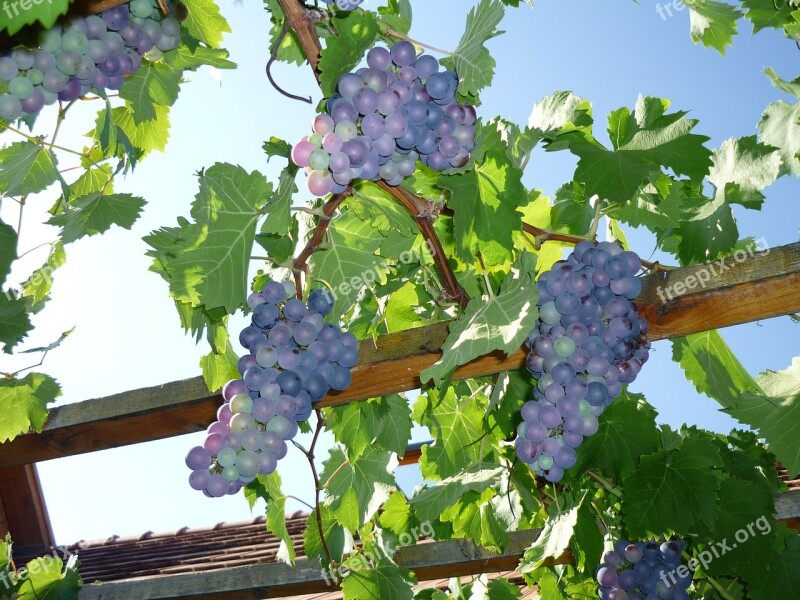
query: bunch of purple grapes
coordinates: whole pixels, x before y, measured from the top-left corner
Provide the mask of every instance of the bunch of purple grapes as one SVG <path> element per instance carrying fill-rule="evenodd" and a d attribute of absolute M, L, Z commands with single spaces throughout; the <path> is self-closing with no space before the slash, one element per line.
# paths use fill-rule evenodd
<path fill-rule="evenodd" d="M 689 596 L 686 591 L 693 581 L 688 569 L 680 569 L 681 557 L 685 544 L 682 540 L 635 542 L 621 541 L 616 542 L 614 551 L 607 552 L 603 557 L 603 562 L 597 570 L 596 577 L 600 585 L 599 596 L 602 600 L 688 600 Z"/>
<path fill-rule="evenodd" d="M 347 11 L 353 10 L 359 6 L 364 0 L 324 0 L 328 4 L 335 4 L 339 9 Z"/>
<path fill-rule="evenodd" d="M 275 469 L 278 461 L 286 455 L 287 443 L 298 433 L 298 423 L 308 419 L 315 403 L 322 399 L 330 389 L 343 390 L 351 383 L 351 368 L 358 362 L 358 346 L 355 336 L 341 331 L 337 325 L 325 323 L 324 318 L 334 307 L 328 292 L 318 289 L 311 292 L 306 303 L 295 297 L 294 283 L 273 281 L 266 284 L 262 291 L 249 295 L 248 305 L 252 310 L 252 324 L 242 330 L 239 340 L 249 352 L 237 363 L 241 378 L 228 382 L 223 389 L 224 403 L 217 412 L 218 420 L 209 426 L 204 444 L 190 449 L 185 462 L 192 471 L 189 480 L 191 487 L 213 498 L 236 493 L 258 475 L 270 475 Z"/>
<path fill-rule="evenodd" d="M 135 73 L 140 67 L 143 56 L 150 60 L 157 60 L 166 51 L 174 49 L 179 44 L 180 24 L 176 18 L 162 15 L 155 0 L 133 0 L 129 3 L 116 6 L 96 15 L 70 17 L 64 22 L 40 33 L 38 50 L 20 46 L 0 57 L 0 79 L 7 82 L 8 91 L 0 96 L 0 117 L 9 122 L 26 115 L 36 116 L 45 106 L 59 101 L 70 102 L 94 89 L 100 92 L 120 89 L 126 75 Z"/>
<path fill-rule="evenodd" d="M 557 262 L 550 271 L 543 273 L 539 280 L 539 321 L 526 342 L 530 349 L 526 366 L 538 380 L 533 392 L 534 398 L 523 405 L 516 446 L 517 456 L 550 482 L 561 481 L 565 469 L 574 465 L 577 459 L 575 450 L 586 436 L 594 435 L 598 428 L 598 417 L 621 391 L 622 385 L 634 381 L 648 357 L 650 344 L 644 337 L 649 328 L 633 301 L 641 291 L 641 281 L 635 276 L 640 268 L 640 259 L 634 252 L 626 251 L 617 243 L 601 242 L 596 246 L 587 241 L 581 241 L 567 260 Z"/>
<path fill-rule="evenodd" d="M 367 55 L 367 67 L 342 76 L 338 83 L 338 93 L 329 99 L 326 113 L 315 117 L 312 134 L 302 138 L 292 149 L 292 160 L 298 166 L 306 169 L 308 190 L 316 196 L 342 192 L 353 179 L 384 180 L 391 185 L 398 185 L 415 172 L 418 160 L 435 170 L 464 166 L 474 145 L 476 114 L 473 106 L 458 104 L 455 95 L 459 79 L 453 71 L 440 71 L 438 59 L 424 54 L 417 56 L 413 44 L 401 40 L 388 49 L 381 47 L 372 48 Z"/>

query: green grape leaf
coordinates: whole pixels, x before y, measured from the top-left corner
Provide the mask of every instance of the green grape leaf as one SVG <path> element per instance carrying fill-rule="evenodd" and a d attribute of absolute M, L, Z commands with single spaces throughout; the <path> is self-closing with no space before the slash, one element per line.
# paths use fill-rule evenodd
<path fill-rule="evenodd" d="M 348 211 L 332 221 L 329 231 L 330 246 L 314 253 L 309 262 L 312 270 L 316 278 L 327 282 L 333 290 L 334 306 L 331 318 L 335 318 L 348 311 L 357 300 L 363 289 L 371 285 L 364 278 L 369 277 L 374 281 L 385 282 L 386 259 L 375 255 L 383 240 L 382 236 L 377 235 L 370 221 L 361 219 L 355 214 Z"/>
<path fill-rule="evenodd" d="M 0 288 L 4 285 L 7 277 L 11 270 L 11 264 L 16 259 L 17 251 L 17 243 L 18 237 L 16 232 L 13 227 L 5 223 L 0 218 Z"/>
<path fill-rule="evenodd" d="M 759 143 L 754 135 L 742 138 L 726 140 L 719 149 L 713 152 L 713 163 L 708 175 L 708 181 L 716 187 L 716 196 L 723 197 L 727 203 L 737 203 L 751 209 L 760 209 L 764 199 L 763 190 L 774 182 L 780 174 L 781 160 L 780 154 L 775 148 Z"/>
<path fill-rule="evenodd" d="M 0 579 L 5 585 L 0 590 L 0 599 L 5 600 L 13 600 L 13 596 L 15 589 L 14 580 L 11 567 L 12 563 L 12 542 L 10 534 L 6 533 L 5 538 L 0 538 Z"/>
<path fill-rule="evenodd" d="M 127 137 L 131 145 L 140 151 L 137 158 L 141 159 L 148 155 L 152 150 L 163 152 L 169 139 L 170 124 L 169 117 L 169 106 L 154 105 L 153 110 L 155 114 L 154 118 L 137 122 L 130 107 L 126 105 L 112 109 L 112 121 Z"/>
<path fill-rule="evenodd" d="M 182 0 L 188 11 L 188 16 L 182 24 L 191 36 L 213 48 L 217 48 L 222 42 L 224 33 L 232 32 L 230 26 L 222 15 L 214 0 Z"/>
<path fill-rule="evenodd" d="M 786 22 L 790 20 L 792 11 L 792 7 L 789 2 L 783 2 L 777 3 L 773 0 L 741 0 L 742 7 L 746 9 L 745 17 L 753 23 L 754 33 L 766 28 L 774 28 L 779 29 L 783 27 Z"/>
<path fill-rule="evenodd" d="M 439 518 L 443 522 L 452 523 L 453 537 L 470 540 L 483 547 L 495 552 L 502 552 L 508 541 L 508 532 L 511 524 L 503 517 L 507 516 L 498 509 L 491 500 L 497 496 L 494 489 L 486 489 L 483 493 L 467 492 L 461 495 L 453 505 L 443 510 Z"/>
<path fill-rule="evenodd" d="M 41 0 L 20 0 L 16 2 L 6 2 L 0 14 L 0 31 L 5 31 L 10 35 L 14 35 L 21 29 L 38 21 L 46 29 L 51 29 L 60 16 L 66 14 L 72 0 L 49 0 L 45 2 Z"/>
<path fill-rule="evenodd" d="M 412 512 L 411 506 L 403 492 L 397 491 L 392 494 L 382 507 L 379 522 L 381 527 L 390 531 L 398 537 L 404 533 L 408 533 L 417 520 Z"/>
<path fill-rule="evenodd" d="M 323 463 L 323 470 L 320 477 L 326 490 L 326 505 L 331 509 L 331 513 L 337 521 L 350 531 L 355 531 L 375 514 L 380 505 L 386 500 L 394 489 L 393 471 L 397 464 L 397 460 L 392 453 L 369 448 L 356 461 L 349 461 L 342 445 L 336 445 L 331 450 L 329 458 Z"/>
<path fill-rule="evenodd" d="M 27 433 L 32 430 L 40 433 L 47 419 L 47 404 L 52 403 L 61 393 L 60 386 L 52 377 L 39 373 L 31 372 L 21 379 L 0 379 L 0 439 L 0 443 L 12 440 L 21 434 Z"/>
<path fill-rule="evenodd" d="M 515 208 L 527 200 L 527 193 L 521 182 L 522 171 L 512 165 L 505 153 L 497 149 L 487 151 L 484 162 L 467 172 L 439 176 L 438 185 L 452 192 L 447 203 L 455 212 L 453 219 L 458 253 L 463 260 L 472 262 L 477 254 L 481 254 L 486 265 L 494 266 L 505 263 L 512 258 L 513 240 L 512 232 L 522 228 L 521 214 Z"/>
<path fill-rule="evenodd" d="M 41 600 L 45 599 L 72 600 L 77 600 L 83 583 L 78 572 L 79 563 L 77 555 L 72 554 L 65 565 L 61 559 L 56 556 L 35 559 L 26 564 L 27 574 L 18 591 L 18 600 Z"/>
<path fill-rule="evenodd" d="M 319 507 L 322 524 L 322 531 L 326 544 L 332 555 L 334 561 L 341 562 L 346 553 L 351 553 L 353 549 L 353 536 L 339 524 L 334 517 L 330 508 L 323 503 Z M 324 565 L 328 563 L 321 540 L 320 531 L 315 512 L 310 512 L 303 533 L 305 555 L 310 560 L 319 556 Z"/>
<path fill-rule="evenodd" d="M 732 44 L 732 38 L 737 32 L 737 21 L 743 15 L 739 10 L 726 3 L 709 0 L 687 0 L 685 4 L 690 9 L 690 32 L 694 43 L 701 43 L 707 47 L 712 47 L 724 55 L 725 47 Z"/>
<path fill-rule="evenodd" d="M 640 96 L 633 112 L 623 107 L 608 116 L 608 132 L 612 142 L 613 150 L 608 150 L 582 132 L 572 131 L 558 136 L 548 148 L 559 149 L 564 141 L 569 144 L 570 150 L 579 157 L 574 179 L 586 185 L 585 194 L 590 197 L 596 194 L 614 204 L 629 202 L 652 171 L 665 167 L 696 180 L 701 180 L 710 168 L 710 152 L 703 144 L 710 138 L 691 132 L 697 124 L 696 120 L 688 119 L 683 111 L 667 114 L 670 102 L 664 99 Z"/>
<path fill-rule="evenodd" d="M 295 181 L 295 176 L 298 170 L 291 161 L 281 172 L 277 189 L 270 198 L 265 209 L 268 210 L 267 217 L 262 225 L 260 232 L 267 235 L 282 235 L 289 231 L 293 222 L 290 212 L 293 196 L 298 190 Z"/>
<path fill-rule="evenodd" d="M 302 45 L 293 30 L 289 29 L 277 50 L 276 57 L 279 61 L 301 65 L 305 62 L 306 58 Z M 270 42 L 269 47 L 274 48 L 278 37 L 282 33 L 285 21 L 284 13 L 278 0 L 265 0 L 265 8 L 270 13 L 271 17 L 272 26 L 270 30 Z"/>
<path fill-rule="evenodd" d="M 528 371 L 516 370 L 500 374 L 493 388 L 489 409 L 486 416 L 487 422 L 490 427 L 498 427 L 505 437 L 509 438 L 515 433 L 521 419 L 520 412 L 522 406 L 526 400 L 532 397 L 534 382 Z"/>
<path fill-rule="evenodd" d="M 127 101 L 136 124 L 156 119 L 158 115 L 156 111 L 157 106 L 171 106 L 176 100 L 180 90 L 179 85 L 182 73 L 171 68 L 164 64 L 144 61 L 140 69 L 126 79 L 119 91 L 119 96 Z"/>
<path fill-rule="evenodd" d="M 706 199 L 699 188 L 684 182 L 682 193 L 685 194 L 684 203 L 694 205 L 684 212 L 681 225 L 677 233 L 681 238 L 678 249 L 678 255 L 683 264 L 704 262 L 723 255 L 735 247 L 739 237 L 737 225 L 730 205 L 721 197 Z"/>
<path fill-rule="evenodd" d="M 114 172 L 110 164 L 104 163 L 97 166 L 85 170 L 78 178 L 75 182 L 70 185 L 71 198 L 78 198 L 95 192 L 103 194 L 109 193 L 113 193 L 113 182 Z"/>
<path fill-rule="evenodd" d="M 57 241 L 53 246 L 47 260 L 43 266 L 33 272 L 29 278 L 22 284 L 21 295 L 31 300 L 31 309 L 34 313 L 39 310 L 49 298 L 53 283 L 53 273 L 66 262 L 66 254 L 61 241 Z"/>
<path fill-rule="evenodd" d="M 800 597 L 800 539 L 795 532 L 786 542 L 786 548 L 781 548 L 780 552 L 773 549 L 768 553 L 760 555 L 756 563 L 751 563 L 747 569 L 738 573 L 747 584 L 747 600 L 774 600 L 778 598 L 795 598 Z"/>
<path fill-rule="evenodd" d="M 417 519 L 422 522 L 435 520 L 447 508 L 455 504 L 460 497 L 468 492 L 474 492 L 481 494 L 487 489 L 500 486 L 505 467 L 488 463 L 476 463 L 455 475 L 444 479 L 436 485 L 427 485 L 417 491 L 410 501 Z"/>
<path fill-rule="evenodd" d="M 411 437 L 411 432 L 413 425 L 410 406 L 405 396 L 400 394 L 392 394 L 380 398 L 376 408 L 378 420 L 378 426 L 376 430 L 376 440 L 379 446 L 387 450 L 393 451 L 399 455 L 403 454 Z"/>
<path fill-rule="evenodd" d="M 30 307 L 26 299 L 16 297 L 12 291 L 3 291 L 0 295 L 0 342 L 3 346 L 3 351 L 8 354 L 12 354 L 12 349 L 26 337 L 33 328 L 29 313 Z"/>
<path fill-rule="evenodd" d="M 795 357 L 789 367 L 782 371 L 768 370 L 758 376 L 755 381 L 762 392 L 743 391 L 735 404 L 725 409 L 728 414 L 758 430 L 760 436 L 766 439 L 769 449 L 793 475 L 800 473 L 800 357 Z"/>
<path fill-rule="evenodd" d="M 238 357 L 228 343 L 225 349 L 221 352 L 213 350 L 200 359 L 200 365 L 205 383 L 210 392 L 215 392 L 220 390 L 228 381 L 239 378 L 239 373 L 237 367 L 238 361 Z"/>
<path fill-rule="evenodd" d="M 214 48 L 198 44 L 196 39 L 192 41 L 195 43 L 189 44 L 183 43 L 173 50 L 164 54 L 164 61 L 177 71 L 190 70 L 194 70 L 202 66 L 207 65 L 219 69 L 235 69 L 237 65 L 228 59 L 229 53 L 226 49 Z"/>
<path fill-rule="evenodd" d="M 502 578 L 497 578 L 488 582 L 486 600 L 514 600 L 521 597 L 522 591 L 519 586 L 512 584 L 508 579 Z"/>
<path fill-rule="evenodd" d="M 673 349 L 673 360 L 680 364 L 688 380 L 694 384 L 696 390 L 718 401 L 723 407 L 730 408 L 735 406 L 743 392 L 752 392 L 757 393 L 761 391 L 758 385 L 735 356 L 728 345 L 716 330 L 708 331 L 672 339 Z"/>
<path fill-rule="evenodd" d="M 520 573 L 530 573 L 542 565 L 547 558 L 560 558 L 570 546 L 578 520 L 578 514 L 584 497 L 576 499 L 569 496 L 561 496 L 558 503 L 552 503 L 547 511 L 549 516 L 538 538 L 525 552 L 517 568 Z"/>
<path fill-rule="evenodd" d="M 641 396 L 624 391 L 603 413 L 599 418 L 600 426 L 596 434 L 586 438 L 583 444 L 577 450 L 578 460 L 572 472 L 579 474 L 591 469 L 599 469 L 605 473 L 622 479 L 636 470 L 639 457 L 658 451 L 660 437 L 655 420 L 657 413 Z"/>
<path fill-rule="evenodd" d="M 320 73 L 319 81 L 324 97 L 331 97 L 336 91 L 339 78 L 353 69 L 363 58 L 366 51 L 373 46 L 379 34 L 379 27 L 374 13 L 366 11 L 352 11 L 334 16 L 332 24 L 338 35 L 326 38 L 326 46 L 320 57 L 319 67 Z"/>
<path fill-rule="evenodd" d="M 35 353 L 42 352 L 48 352 L 53 350 L 58 347 L 74 332 L 75 328 L 74 327 L 64 332 L 53 342 L 45 346 L 30 348 L 19 353 L 21 354 Z"/>
<path fill-rule="evenodd" d="M 400 567 L 384 556 L 379 556 L 377 561 L 365 557 L 360 554 L 356 554 L 347 559 L 344 564 L 348 571 L 341 584 L 344 600 L 412 600 L 414 594 L 412 585 L 417 581 L 412 572 L 407 569 Z"/>
<path fill-rule="evenodd" d="M 451 323 L 448 336 L 443 345 L 443 357 L 419 375 L 422 382 L 433 381 L 439 383 L 457 368 L 475 358 L 499 349 L 508 354 L 516 352 L 535 325 L 538 314 L 536 306 L 537 292 L 533 277 L 532 255 L 523 252 L 505 279 L 497 295 L 489 298 L 484 297 L 472 299 L 460 319 Z"/>
<path fill-rule="evenodd" d="M 480 394 L 470 394 L 462 384 L 458 389 L 464 391 L 463 396 L 458 393 L 454 387 L 448 387 L 443 391 L 433 388 L 420 396 L 415 404 L 412 416 L 417 423 L 428 427 L 435 443 L 423 446 L 420 466 L 424 479 L 437 480 L 455 475 L 472 465 L 497 459 L 492 443 L 495 440 L 484 432 L 483 423 L 486 407 L 485 397 Z"/>
<path fill-rule="evenodd" d="M 291 156 L 292 146 L 286 141 L 273 136 L 270 139 L 264 142 L 262 147 L 268 158 L 266 159 L 268 160 L 276 156 L 285 158 L 290 161 Z"/>
<path fill-rule="evenodd" d="M 707 570 L 710 575 L 726 575 L 746 572 L 751 565 L 759 563 L 762 556 L 769 554 L 773 542 L 772 527 L 769 521 L 774 513 L 774 501 L 771 491 L 758 484 L 733 478 L 726 478 L 720 485 L 717 519 L 707 535 L 708 545 L 714 544 L 719 555 L 714 557 Z M 736 537 L 740 530 L 747 532 L 747 537 L 743 542 L 741 533 Z M 748 531 L 748 525 L 753 533 Z"/>
<path fill-rule="evenodd" d="M 286 497 L 281 490 L 281 477 L 276 471 L 267 476 L 258 475 L 254 481 L 248 484 L 245 489 L 245 496 L 252 510 L 257 498 L 261 498 L 267 502 L 267 520 L 266 524 L 267 530 L 281 540 L 280 548 L 277 553 L 277 560 L 284 562 L 292 566 L 295 565 L 296 554 L 293 541 L 287 527 L 285 509 Z"/>
<path fill-rule="evenodd" d="M 222 308 L 231 315 L 243 302 L 247 292 L 247 278 L 256 225 L 261 207 L 270 196 L 272 188 L 263 175 L 256 171 L 249 173 L 239 166 L 217 163 L 200 176 L 200 189 L 192 206 L 192 216 L 196 222 L 179 232 L 182 239 L 166 258 L 168 270 L 173 274 L 170 284 L 172 296 L 193 306 L 204 305 L 207 309 Z M 153 245 L 151 236 L 144 240 Z M 157 247 L 154 256 L 160 256 Z"/>
<path fill-rule="evenodd" d="M 576 566 L 579 571 L 593 572 L 601 562 L 604 549 L 603 535 L 598 527 L 597 520 L 586 502 L 579 507 L 576 523 L 574 527 L 572 540 L 570 542 L 570 547 L 575 558 Z"/>
<path fill-rule="evenodd" d="M 51 217 L 47 224 L 62 227 L 61 239 L 64 244 L 70 243 L 86 236 L 94 235 L 105 232 L 113 225 L 117 225 L 126 229 L 130 229 L 138 218 L 143 207 L 146 203 L 144 199 L 127 194 L 117 194 L 105 195 L 95 192 L 79 198 L 72 203 L 68 211 Z"/>
<path fill-rule="evenodd" d="M 443 66 L 456 72 L 459 78 L 457 95 L 461 104 L 480 104 L 478 96 L 481 89 L 491 84 L 496 63 L 484 45 L 488 40 L 504 33 L 496 29 L 504 15 L 504 9 L 502 4 L 494 0 L 480 0 L 477 6 L 473 7 L 467 15 L 465 31 L 456 50 L 448 57 L 440 61 Z"/>
<path fill-rule="evenodd" d="M 783 162 L 781 169 L 781 174 L 790 173 L 800 177 L 800 103 L 790 104 L 783 101 L 778 101 L 767 106 L 758 124 L 761 141 L 779 149 Z M 765 71 L 775 87 L 800 99 L 800 77 L 791 82 L 781 79 L 772 68 Z"/>
<path fill-rule="evenodd" d="M 41 192 L 59 178 L 56 156 L 42 145 L 29 141 L 19 141 L 0 149 L 0 193 L 6 196 L 21 196 Z"/>
<path fill-rule="evenodd" d="M 679 447 L 642 456 L 637 470 L 626 478 L 623 500 L 627 528 L 632 538 L 641 539 L 677 531 L 686 531 L 695 523 L 702 522 L 708 525 L 712 524 L 717 514 L 717 498 L 720 478 L 711 470 L 723 464 L 718 451 L 711 441 L 701 437 L 694 436 L 683 439 Z"/>
<path fill-rule="evenodd" d="M 378 10 L 381 20 L 393 29 L 403 34 L 408 34 L 411 25 L 412 17 L 412 8 L 410 0 L 388 0 L 387 5 L 379 7 Z"/>
<path fill-rule="evenodd" d="M 380 425 L 377 406 L 377 402 L 373 400 L 356 402 L 332 408 L 326 421 L 327 428 L 334 434 L 335 440 L 341 444 L 344 449 L 349 460 L 354 461 L 363 455 L 364 451 L 373 444 Z"/>
<path fill-rule="evenodd" d="M 557 91 L 534 104 L 528 122 L 528 128 L 543 138 L 553 138 L 559 134 L 577 130 L 590 133 L 593 120 L 591 103 L 569 91 Z"/>

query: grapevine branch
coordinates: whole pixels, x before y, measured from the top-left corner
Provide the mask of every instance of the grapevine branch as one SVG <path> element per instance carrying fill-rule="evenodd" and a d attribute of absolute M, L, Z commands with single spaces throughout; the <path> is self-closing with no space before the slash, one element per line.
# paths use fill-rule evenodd
<path fill-rule="evenodd" d="M 326 202 L 322 209 L 322 216 L 320 217 L 314 232 L 304 248 L 296 258 L 293 264 L 294 278 L 298 297 L 302 297 L 303 293 L 302 278 L 302 274 L 307 274 L 307 262 L 310 257 L 321 244 L 330 225 L 333 215 L 343 201 L 352 194 L 352 188 L 348 186 L 344 191 L 334 196 Z"/>
<path fill-rule="evenodd" d="M 433 221 L 436 217 L 436 213 L 430 203 L 425 201 L 400 186 L 392 186 L 380 179 L 377 184 L 388 193 L 412 215 L 423 237 L 429 244 L 435 264 L 444 284 L 448 299 L 458 302 L 463 308 L 469 303 L 469 296 L 458 281 L 452 269 L 433 225 Z"/>

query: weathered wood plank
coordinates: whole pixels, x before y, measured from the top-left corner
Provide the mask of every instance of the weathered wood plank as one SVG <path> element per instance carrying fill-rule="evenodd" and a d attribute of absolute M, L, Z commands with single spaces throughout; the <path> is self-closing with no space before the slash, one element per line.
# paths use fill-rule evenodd
<path fill-rule="evenodd" d="M 318 560 L 310 561 L 303 559 L 293 568 L 281 563 L 272 563 L 208 572 L 151 577 L 90 585 L 85 585 L 80 596 L 81 600 L 153 600 L 171 598 L 186 600 L 208 600 L 214 598 L 229 600 L 256 600 L 319 592 L 334 591 L 331 574 L 324 575 Z M 495 554 L 464 540 L 449 540 L 399 548 L 394 558 L 399 564 L 414 571 L 420 581 L 453 576 L 509 570 L 515 568 L 524 549 L 533 543 L 539 534 L 539 529 L 509 533 L 509 545 L 503 554 Z"/>
<path fill-rule="evenodd" d="M 713 268 L 718 275 L 706 281 L 701 272 L 711 273 L 711 267 L 697 266 L 654 274 L 644 278 L 639 305 L 651 324 L 650 339 L 657 340 L 800 311 L 800 244 L 791 244 L 732 265 L 720 274 L 718 265 Z M 158 439 L 201 430 L 213 419 L 221 398 L 207 393 L 201 377 L 55 408 L 42 434 L 21 436 L 12 442 L 0 446 L 0 467 L 24 464 Z M 354 368 L 352 385 L 343 392 L 329 394 L 320 404 L 332 406 L 390 393 L 412 390 L 420 387 L 419 373 L 436 362 L 441 357 L 440 348 L 447 334 L 447 322 L 380 337 L 376 342 L 367 339 L 361 343 L 361 362 Z M 520 368 L 524 364 L 525 351 L 521 349 L 508 356 L 499 352 L 480 357 L 456 370 L 452 379 L 459 380 Z M 676 283 L 693 283 L 696 288 L 676 296 Z M 701 276 L 704 282 L 702 288 L 697 282 Z"/>
<path fill-rule="evenodd" d="M 16 547 L 36 552 L 47 551 L 56 543 L 46 506 L 36 465 L 24 465 L 0 469 L 0 538 L 10 531 Z"/>
<path fill-rule="evenodd" d="M 84 586 L 80 600 L 161 600 L 171 598 L 186 600 L 259 600 L 263 598 L 277 598 L 300 594 L 320 593 L 333 590 L 331 574 L 323 573 L 318 560 L 310 561 L 304 559 L 298 561 L 296 569 L 280 563 L 272 563 L 207 572 L 150 577 Z M 524 552 L 538 537 L 540 530 L 527 530 L 509 533 L 509 545 L 502 554 L 493 553 L 465 540 L 451 540 L 425 543 L 399 548 L 395 557 L 398 564 L 412 570 L 420 581 L 484 573 L 514 570 Z M 800 491 L 777 495 L 778 519 L 785 521 L 800 518 Z M 566 554 L 547 564 L 558 564 L 572 561 L 572 556 Z"/>

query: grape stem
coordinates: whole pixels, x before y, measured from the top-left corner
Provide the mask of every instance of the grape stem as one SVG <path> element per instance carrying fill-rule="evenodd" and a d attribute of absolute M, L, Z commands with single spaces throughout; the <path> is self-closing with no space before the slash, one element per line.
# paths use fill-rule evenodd
<path fill-rule="evenodd" d="M 492 300 L 495 296 L 489 279 L 487 270 L 481 254 L 477 253 L 478 258 L 480 263 L 483 277 L 487 293 Z"/>
<path fill-rule="evenodd" d="M 307 261 L 317 248 L 319 248 L 330 225 L 333 215 L 343 201 L 353 193 L 352 187 L 348 186 L 344 191 L 331 197 L 322 208 L 322 214 L 311 237 L 301 252 L 295 259 L 293 265 L 293 271 L 298 298 L 303 298 L 302 275 L 307 275 L 308 268 Z"/>
<path fill-rule="evenodd" d="M 34 143 L 43 147 L 47 145 L 50 151 L 54 149 L 66 152 L 79 156 L 83 158 L 87 158 L 86 154 L 72 149 L 46 142 L 41 138 L 29 135 L 20 130 L 9 125 L 6 125 L 6 129 L 13 132 Z"/>
<path fill-rule="evenodd" d="M 587 475 L 601 485 L 606 490 L 619 498 L 623 497 L 622 496 L 622 492 L 613 485 L 612 483 L 591 470 L 587 471 Z"/>
<path fill-rule="evenodd" d="M 385 32 L 389 36 L 404 40 L 422 47 L 432 51 L 440 53 L 451 57 L 454 53 L 450 51 L 445 50 L 432 46 L 426 44 L 418 41 L 406 35 L 391 28 L 387 28 Z"/>
<path fill-rule="evenodd" d="M 308 450 L 305 454 L 308 460 L 313 476 L 315 487 L 315 504 L 314 511 L 319 535 L 322 547 L 330 564 L 334 563 L 332 555 L 325 538 L 321 512 L 320 507 L 320 495 L 321 489 L 319 477 L 316 467 L 314 452 L 322 430 L 324 426 L 324 419 L 320 409 L 315 409 L 315 413 L 317 417 L 317 421 L 312 442 Z"/>
<path fill-rule="evenodd" d="M 320 209 L 313 209 L 303 206 L 292 206 L 289 210 L 297 212 L 302 212 L 314 216 L 319 217 L 323 217 L 325 216 L 324 212 Z"/>
<path fill-rule="evenodd" d="M 720 595 L 724 600 L 735 600 L 734 596 L 733 596 L 713 577 L 709 575 L 706 575 L 705 578 L 711 585 Z M 692 557 L 685 549 L 682 553 L 682 557 L 688 561 L 692 559 Z"/>
<path fill-rule="evenodd" d="M 591 240 L 596 240 L 597 231 L 602 214 L 601 209 L 602 209 L 603 201 L 597 198 L 595 205 L 595 213 L 593 218 L 592 223 L 586 235 L 587 238 Z"/>

